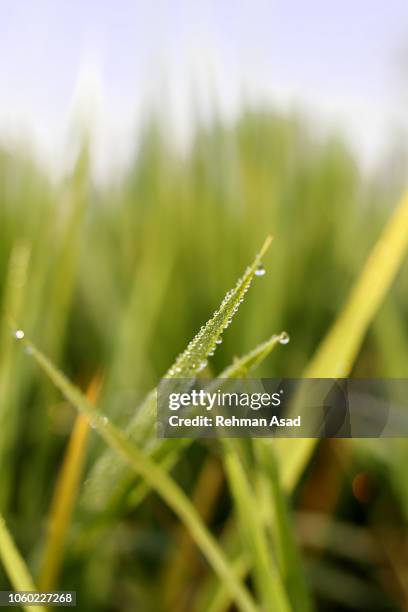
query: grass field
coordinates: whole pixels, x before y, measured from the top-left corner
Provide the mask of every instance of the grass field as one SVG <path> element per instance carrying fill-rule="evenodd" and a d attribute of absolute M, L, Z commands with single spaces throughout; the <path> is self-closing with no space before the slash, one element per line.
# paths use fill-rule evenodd
<path fill-rule="evenodd" d="M 84 143 L 70 176 L 56 183 L 24 151 L 0 152 L 0 466 L 0 589 L 76 589 L 79 610 L 205 611 L 248 610 L 404 610 L 408 605 L 408 552 L 407 547 L 408 489 L 405 468 L 408 446 L 405 440 L 244 441 L 204 442 L 156 441 L 151 415 L 155 399 L 152 390 L 251 263 L 269 234 L 274 240 L 262 259 L 267 274 L 256 278 L 213 357 L 207 357 L 222 327 L 220 320 L 207 338 L 205 374 L 254 372 L 253 376 L 408 377 L 408 270 L 405 258 L 408 236 L 408 203 L 403 197 L 403 181 L 362 175 L 351 153 L 338 135 L 323 137 L 299 116 L 281 116 L 266 108 L 244 110 L 230 128 L 218 120 L 205 127 L 197 125 L 191 149 L 181 156 L 169 143 L 165 129 L 153 120 L 146 126 L 130 171 L 104 188 L 92 183 L 88 148 Z M 247 358 L 243 356 L 282 330 L 291 336 L 286 346 L 272 340 Z M 181 362 L 182 372 L 192 373 L 189 354 Z M 26 335 L 20 342 L 13 336 L 20 328 Z"/>

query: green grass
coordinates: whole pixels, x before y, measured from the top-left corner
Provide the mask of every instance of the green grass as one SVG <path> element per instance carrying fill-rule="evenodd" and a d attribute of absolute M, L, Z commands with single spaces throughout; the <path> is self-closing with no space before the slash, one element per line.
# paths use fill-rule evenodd
<path fill-rule="evenodd" d="M 21 557 L 7 528 L 3 518 L 0 514 L 0 557 L 8 574 L 13 589 L 21 591 L 33 591 L 37 590 L 35 585 L 24 561 Z M 25 605 L 24 608 L 28 612 L 32 612 L 37 609 L 40 612 L 44 612 L 44 606 L 35 606 Z"/>
<path fill-rule="evenodd" d="M 316 485 L 320 459 L 332 467 L 337 457 L 327 444 L 288 440 L 218 443 L 155 439 L 154 428 L 155 385 L 165 372 L 176 377 L 201 372 L 231 377 L 249 374 L 276 376 L 408 376 L 407 293 L 405 254 L 408 236 L 406 202 L 394 212 L 396 186 L 361 176 L 352 156 L 338 137 L 317 138 L 299 117 L 282 117 L 266 109 L 243 112 L 230 128 L 218 123 L 197 129 L 191 150 L 182 157 L 172 150 L 153 121 L 146 130 L 133 165 L 124 177 L 102 189 L 92 183 L 88 150 L 84 145 L 71 176 L 55 185 L 22 153 L 0 155 L 0 297 L 2 306 L 0 364 L 0 509 L 36 582 L 77 590 L 80 610 L 171 610 L 164 587 L 179 554 L 176 535 L 184 529 L 193 543 L 177 577 L 180 610 L 227 610 L 232 600 L 242 609 L 311 610 L 332 609 L 337 603 L 335 589 L 324 589 L 325 577 L 342 571 L 359 592 L 354 576 L 363 574 L 363 586 L 378 590 L 378 606 L 404 607 L 404 590 L 378 578 L 385 569 L 397 585 L 404 570 L 401 551 L 385 537 L 382 562 L 344 566 L 325 551 L 317 557 L 298 545 L 295 515 L 314 509 L 327 484 Z M 403 467 L 408 448 L 404 441 L 343 442 L 344 468 L 337 468 L 336 503 L 326 507 L 329 530 L 341 519 L 371 535 L 391 524 L 405 525 L 408 505 Z M 220 493 L 209 489 L 210 516 L 192 502 L 195 486 L 210 457 L 225 480 Z M 349 484 L 361 470 L 380 484 L 378 496 L 362 511 Z M 16 550 L 8 534 L 0 553 L 5 571 L 0 569 L 1 589 L 16 583 L 9 550 Z M 270 234 L 274 237 L 270 250 L 257 256 L 216 314 L 209 319 L 222 297 Z M 73 406 L 91 413 L 95 429 L 79 441 Z M 8 324 L 11 318 L 41 350 L 14 341 Z M 97 376 L 103 381 L 95 408 L 82 392 Z M 267 273 L 251 282 L 262 255 Z M 291 343 L 280 347 L 278 332 L 288 331 Z M 56 529 L 46 527 L 50 516 L 56 518 Z M 49 376 L 40 375 L 36 360 Z M 233 313 L 234 324 L 225 329 Z"/>

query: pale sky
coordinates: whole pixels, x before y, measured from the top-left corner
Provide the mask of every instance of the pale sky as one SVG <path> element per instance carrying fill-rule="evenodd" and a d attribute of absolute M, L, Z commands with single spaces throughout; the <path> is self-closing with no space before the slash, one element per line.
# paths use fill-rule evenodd
<path fill-rule="evenodd" d="M 129 156 L 143 112 L 152 102 L 165 116 L 172 115 L 181 141 L 188 139 L 191 116 L 191 96 L 194 89 L 204 116 L 210 112 L 214 98 L 225 118 L 234 117 L 244 94 L 252 100 L 270 100 L 281 108 L 299 106 L 307 109 L 319 125 L 340 124 L 365 164 L 380 155 L 387 135 L 406 121 L 403 111 L 404 82 L 401 58 L 408 48 L 408 2 L 401 0 L 344 0 L 340 1 L 314 0 L 191 1 L 143 2 L 124 0 L 0 0 L 0 139 L 8 143 L 16 138 L 26 138 L 35 145 L 45 163 L 52 164 L 61 159 L 66 146 L 74 109 L 86 98 L 90 107 L 95 131 L 98 173 L 107 173 L 124 164 Z"/>

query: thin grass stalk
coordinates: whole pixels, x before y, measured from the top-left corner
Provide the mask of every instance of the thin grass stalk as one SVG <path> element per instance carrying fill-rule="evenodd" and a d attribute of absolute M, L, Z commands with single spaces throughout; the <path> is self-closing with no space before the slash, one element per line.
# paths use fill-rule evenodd
<path fill-rule="evenodd" d="M 36 587 L 29 571 L 14 542 L 12 537 L 7 528 L 4 518 L 0 514 L 0 557 L 14 590 L 19 591 L 29 591 L 33 592 L 38 591 Z M 37 606 L 23 605 L 22 607 L 28 612 L 47 612 L 43 606 Z"/>

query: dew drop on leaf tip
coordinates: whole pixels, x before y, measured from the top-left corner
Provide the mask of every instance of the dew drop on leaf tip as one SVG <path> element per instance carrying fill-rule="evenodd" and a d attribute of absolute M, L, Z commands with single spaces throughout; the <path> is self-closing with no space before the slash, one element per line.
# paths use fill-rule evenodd
<path fill-rule="evenodd" d="M 260 264 L 256 267 L 255 271 L 255 275 L 258 276 L 264 276 L 266 272 L 266 271 L 263 265 L 261 264 Z"/>
<path fill-rule="evenodd" d="M 279 337 L 279 340 L 280 344 L 285 345 L 289 343 L 290 339 L 289 334 L 288 336 L 287 332 L 282 332 Z"/>
<path fill-rule="evenodd" d="M 20 329 L 19 329 L 14 332 L 14 337 L 19 340 L 23 339 L 25 335 L 24 331 Z"/>

